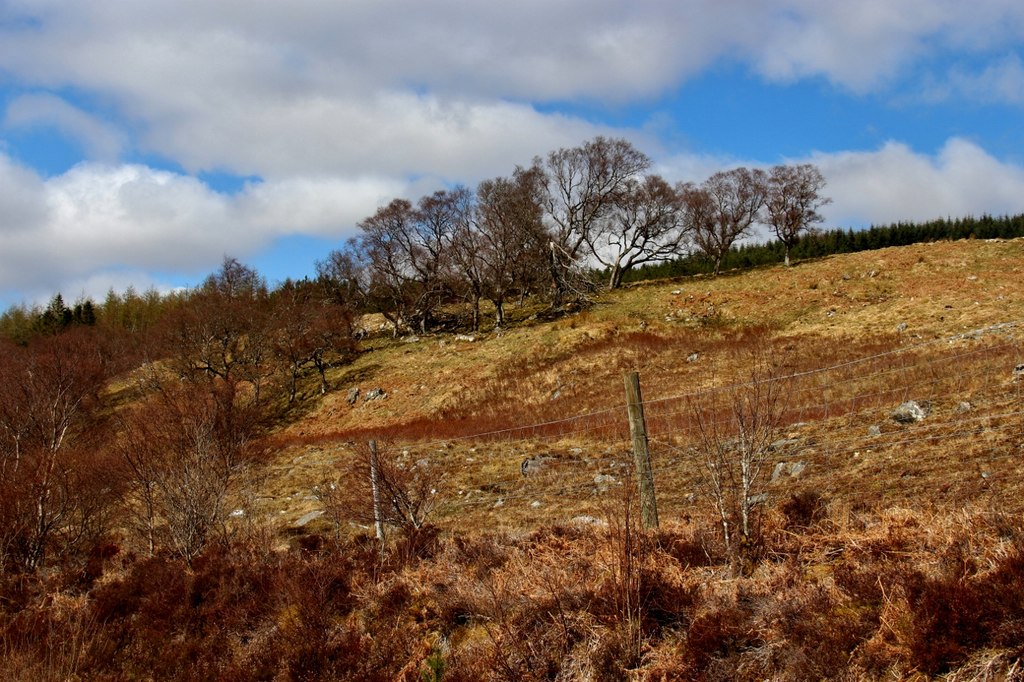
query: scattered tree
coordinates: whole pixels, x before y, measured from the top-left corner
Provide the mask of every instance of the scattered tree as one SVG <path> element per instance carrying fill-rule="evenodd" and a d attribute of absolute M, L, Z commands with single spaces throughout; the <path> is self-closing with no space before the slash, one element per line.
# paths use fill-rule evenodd
<path fill-rule="evenodd" d="M 785 249 L 784 263 L 788 267 L 790 263 L 790 251 L 802 234 L 808 232 L 813 224 L 823 220 L 818 210 L 832 201 L 820 194 L 826 182 L 819 169 L 811 164 L 795 165 L 781 165 L 773 167 L 769 173 L 766 187 L 765 222 L 770 226 Z"/>
<path fill-rule="evenodd" d="M 634 267 L 648 262 L 666 260 L 679 255 L 687 234 L 682 197 L 658 175 L 649 175 L 642 181 L 632 178 L 626 181 L 622 192 L 604 218 L 595 222 L 586 239 L 594 258 L 609 270 L 609 288 L 619 288 L 623 275 Z"/>
<path fill-rule="evenodd" d="M 699 249 L 714 262 L 714 275 L 719 275 L 722 261 L 737 240 L 748 235 L 757 218 L 766 198 L 766 174 L 759 169 L 739 168 L 716 173 L 709 178 L 695 192 L 691 186 L 688 195 L 688 209 L 692 211 L 690 222 L 694 229 L 693 238 Z"/>

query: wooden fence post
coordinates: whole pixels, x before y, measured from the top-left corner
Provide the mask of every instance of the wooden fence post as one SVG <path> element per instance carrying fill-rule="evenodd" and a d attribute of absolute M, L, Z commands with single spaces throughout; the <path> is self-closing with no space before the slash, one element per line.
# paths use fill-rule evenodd
<path fill-rule="evenodd" d="M 376 440 L 369 440 L 370 464 L 370 472 L 373 508 L 376 536 L 379 541 L 383 542 L 385 538 L 383 521 L 380 500 L 380 496 L 378 480 L 378 450 Z"/>
<path fill-rule="evenodd" d="M 642 524 L 646 528 L 657 528 L 659 524 L 654 484 L 639 377 L 638 372 L 629 372 L 624 375 L 629 421 L 640 496 Z"/>

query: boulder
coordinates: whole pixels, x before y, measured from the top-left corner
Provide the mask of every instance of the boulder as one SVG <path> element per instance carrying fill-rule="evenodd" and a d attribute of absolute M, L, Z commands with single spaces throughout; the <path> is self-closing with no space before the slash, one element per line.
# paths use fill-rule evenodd
<path fill-rule="evenodd" d="M 928 407 L 922 405 L 915 401 L 907 401 L 903 403 L 892 412 L 891 417 L 894 421 L 903 424 L 909 424 L 919 422 L 926 418 L 929 413 Z"/>
<path fill-rule="evenodd" d="M 360 389 L 357 387 L 353 387 L 347 392 L 346 400 L 349 405 L 355 405 L 359 398 L 360 394 Z"/>

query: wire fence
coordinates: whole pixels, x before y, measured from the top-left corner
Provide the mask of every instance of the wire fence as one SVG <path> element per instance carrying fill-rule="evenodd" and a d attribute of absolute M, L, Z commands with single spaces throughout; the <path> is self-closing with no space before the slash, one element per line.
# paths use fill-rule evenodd
<path fill-rule="evenodd" d="M 708 446 L 744 438 L 740 408 L 770 412 L 772 440 L 765 445 L 758 484 L 767 496 L 782 497 L 806 489 L 852 505 L 869 504 L 964 506 L 983 498 L 1018 505 L 1024 498 L 1024 355 L 1022 347 L 1023 322 L 1005 322 L 955 336 L 920 342 L 826 366 L 786 374 L 778 371 L 778 358 L 756 358 L 746 369 L 748 380 L 720 384 L 715 376 L 706 376 L 697 389 L 642 401 L 661 517 L 688 514 L 699 501 L 708 477 Z M 539 518 L 549 518 L 552 506 L 565 515 L 590 510 L 630 481 L 633 458 L 625 400 L 621 406 L 563 419 L 509 427 L 445 440 L 409 442 L 398 446 L 411 460 L 434 453 L 445 463 L 448 486 L 440 513 L 454 515 L 486 510 L 497 516 L 514 509 L 535 509 Z M 755 404 L 772 395 L 772 404 Z"/>

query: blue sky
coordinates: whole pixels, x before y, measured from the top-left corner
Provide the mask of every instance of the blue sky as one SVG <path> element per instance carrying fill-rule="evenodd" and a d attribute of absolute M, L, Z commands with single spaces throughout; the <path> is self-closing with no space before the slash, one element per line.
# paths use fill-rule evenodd
<path fill-rule="evenodd" d="M 783 162 L 816 162 L 828 180 L 826 226 L 852 227 L 933 217 L 1024 213 L 1024 4 L 1017 0 L 665 0 L 524 0 L 516 3 L 404 0 L 254 2 L 237 0 L 0 0 L 0 306 L 44 301 L 59 290 L 70 301 L 84 294 L 100 299 L 109 288 L 165 289 L 197 283 L 229 254 L 257 267 L 272 282 L 311 273 L 314 262 L 355 232 L 355 223 L 397 195 L 413 199 L 450 183 L 474 184 L 559 147 L 574 146 L 598 134 L 627 138 L 653 158 L 656 170 L 671 181 L 694 180 L 734 165 L 767 166 Z"/>

